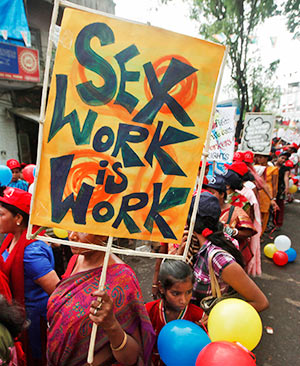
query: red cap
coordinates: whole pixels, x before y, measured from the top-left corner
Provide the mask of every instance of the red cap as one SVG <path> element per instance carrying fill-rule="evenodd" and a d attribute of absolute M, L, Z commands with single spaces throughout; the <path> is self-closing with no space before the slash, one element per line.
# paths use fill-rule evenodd
<path fill-rule="evenodd" d="M 11 170 L 17 168 L 21 168 L 21 166 L 19 162 L 15 159 L 9 159 L 6 163 L 6 164 Z"/>
<path fill-rule="evenodd" d="M 210 162 L 209 164 L 207 161 L 205 166 L 207 167 L 211 165 Z M 202 161 L 201 159 L 199 167 L 201 168 L 202 166 Z"/>
<path fill-rule="evenodd" d="M 3 194 L 3 198 L 1 195 L 0 198 L 0 202 L 3 202 L 13 206 L 28 214 L 29 214 L 30 208 L 30 204 L 32 195 L 30 193 L 23 190 L 16 188 L 8 187 L 4 190 Z"/>
<path fill-rule="evenodd" d="M 254 159 L 254 155 L 252 151 L 246 151 L 244 154 L 244 162 L 253 163 Z"/>
<path fill-rule="evenodd" d="M 285 163 L 286 168 L 287 167 L 291 167 L 291 169 L 294 165 L 292 161 L 291 160 L 287 160 Z"/>
<path fill-rule="evenodd" d="M 292 143 L 292 146 L 297 149 L 298 149 L 298 145 L 296 143 Z"/>
<path fill-rule="evenodd" d="M 246 164 L 244 162 L 240 162 L 236 161 L 235 163 L 234 161 L 232 165 L 224 164 L 226 168 L 233 171 L 242 176 L 243 176 L 248 172 L 248 168 Z"/>
<path fill-rule="evenodd" d="M 244 155 L 242 152 L 238 151 L 236 152 L 235 152 L 233 157 L 233 161 L 239 161 L 239 162 L 243 161 Z"/>

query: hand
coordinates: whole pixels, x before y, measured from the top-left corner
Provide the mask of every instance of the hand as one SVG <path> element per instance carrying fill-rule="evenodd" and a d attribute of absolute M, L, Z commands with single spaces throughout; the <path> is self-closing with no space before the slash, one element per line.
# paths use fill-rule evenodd
<path fill-rule="evenodd" d="M 112 328 L 117 324 L 117 320 L 115 317 L 113 310 L 113 302 L 111 298 L 105 291 L 101 291 L 97 290 L 91 295 L 97 297 L 97 299 L 92 301 L 90 309 L 90 314 L 89 316 L 92 321 L 101 326 L 104 330 L 108 330 Z"/>
<path fill-rule="evenodd" d="M 274 200 L 271 200 L 271 204 L 274 211 L 280 210 L 278 205 L 277 204 Z"/>
<path fill-rule="evenodd" d="M 159 289 L 158 290 L 158 285 L 153 285 L 152 288 L 152 296 L 153 300 L 157 300 L 158 299 Z"/>
<path fill-rule="evenodd" d="M 185 226 L 185 227 L 181 241 L 181 242 L 178 249 L 177 248 L 177 253 L 178 255 L 182 255 L 187 241 L 189 229 L 188 226 Z"/>

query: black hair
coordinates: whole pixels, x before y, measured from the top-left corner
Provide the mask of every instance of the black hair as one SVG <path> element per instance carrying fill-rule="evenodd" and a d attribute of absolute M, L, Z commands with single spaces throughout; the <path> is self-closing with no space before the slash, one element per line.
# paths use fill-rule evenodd
<path fill-rule="evenodd" d="M 166 259 L 161 264 L 158 278 L 163 288 L 166 290 L 170 289 L 175 283 L 180 282 L 185 282 L 188 278 L 194 283 L 193 271 L 191 267 L 186 263 L 182 261 L 170 259 Z"/>
<path fill-rule="evenodd" d="M 11 213 L 14 217 L 18 214 L 20 214 L 23 218 L 23 222 L 21 223 L 27 227 L 29 222 L 29 214 L 28 214 L 16 207 L 12 205 L 0 201 L 0 205 L 6 209 L 11 212 Z"/>
<path fill-rule="evenodd" d="M 229 187 L 233 190 L 242 190 L 243 188 L 243 181 L 240 175 L 237 173 L 233 171 L 229 172 L 225 176 L 226 185 L 231 186 Z"/>
<path fill-rule="evenodd" d="M 10 304 L 5 298 L 4 296 L 0 295 L 0 323 L 6 327 L 10 333 L 13 338 L 17 337 L 22 331 L 24 329 L 28 326 L 28 322 L 25 317 L 25 313 L 24 309 L 15 303 Z"/>
<path fill-rule="evenodd" d="M 243 182 L 252 181 L 252 182 L 256 180 L 255 179 L 252 173 L 248 171 L 247 174 L 246 172 L 242 178 Z"/>
<path fill-rule="evenodd" d="M 233 243 L 224 236 L 223 229 L 223 225 L 218 221 L 209 216 L 201 217 L 197 215 L 194 230 L 197 234 L 202 234 L 202 231 L 206 228 L 210 229 L 213 233 L 207 236 L 207 239 L 217 246 L 221 248 L 231 254 L 235 259 L 237 263 L 244 267 L 244 263 L 242 255 L 240 251 L 235 247 Z"/>

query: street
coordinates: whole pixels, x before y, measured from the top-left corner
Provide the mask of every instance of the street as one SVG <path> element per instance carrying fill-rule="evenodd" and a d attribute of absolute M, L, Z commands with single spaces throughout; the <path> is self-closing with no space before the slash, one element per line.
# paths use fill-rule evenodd
<path fill-rule="evenodd" d="M 260 314 L 263 322 L 263 335 L 259 344 L 253 351 L 257 359 L 257 366 L 296 366 L 300 365 L 300 257 L 300 203 L 295 202 L 285 205 L 285 216 L 283 228 L 274 235 L 286 235 L 292 240 L 292 246 L 297 252 L 298 256 L 295 262 L 286 265 L 282 267 L 275 265 L 272 260 L 265 257 L 263 253 L 263 247 L 268 243 L 274 241 L 266 239 L 266 241 L 262 246 L 262 269 L 263 273 L 260 278 L 255 278 L 255 282 L 259 285 L 268 298 L 270 303 L 270 307 Z M 125 260 L 135 271 L 140 282 L 145 302 L 151 301 L 151 289 L 153 272 L 155 260 L 151 259 L 136 257 L 126 257 Z M 295 199 L 300 199 L 300 193 L 297 193 Z"/>

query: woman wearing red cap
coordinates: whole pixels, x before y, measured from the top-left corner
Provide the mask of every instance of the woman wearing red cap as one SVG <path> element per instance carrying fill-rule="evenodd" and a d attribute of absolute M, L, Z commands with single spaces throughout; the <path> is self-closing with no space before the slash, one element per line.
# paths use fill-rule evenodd
<path fill-rule="evenodd" d="M 42 343 L 46 344 L 46 313 L 48 297 L 54 290 L 59 279 L 54 269 L 54 259 L 52 250 L 46 243 L 36 240 L 27 240 L 26 236 L 29 217 L 31 194 L 20 189 L 9 187 L 1 187 L 0 196 L 0 232 L 7 235 L 0 248 L 0 268 L 8 278 L 13 299 L 26 309 L 26 316 L 30 319 L 31 323 L 28 329 L 28 341 L 23 340 L 24 349 L 27 357 L 28 366 L 43 365 Z M 44 328 L 40 325 L 44 323 Z"/>

